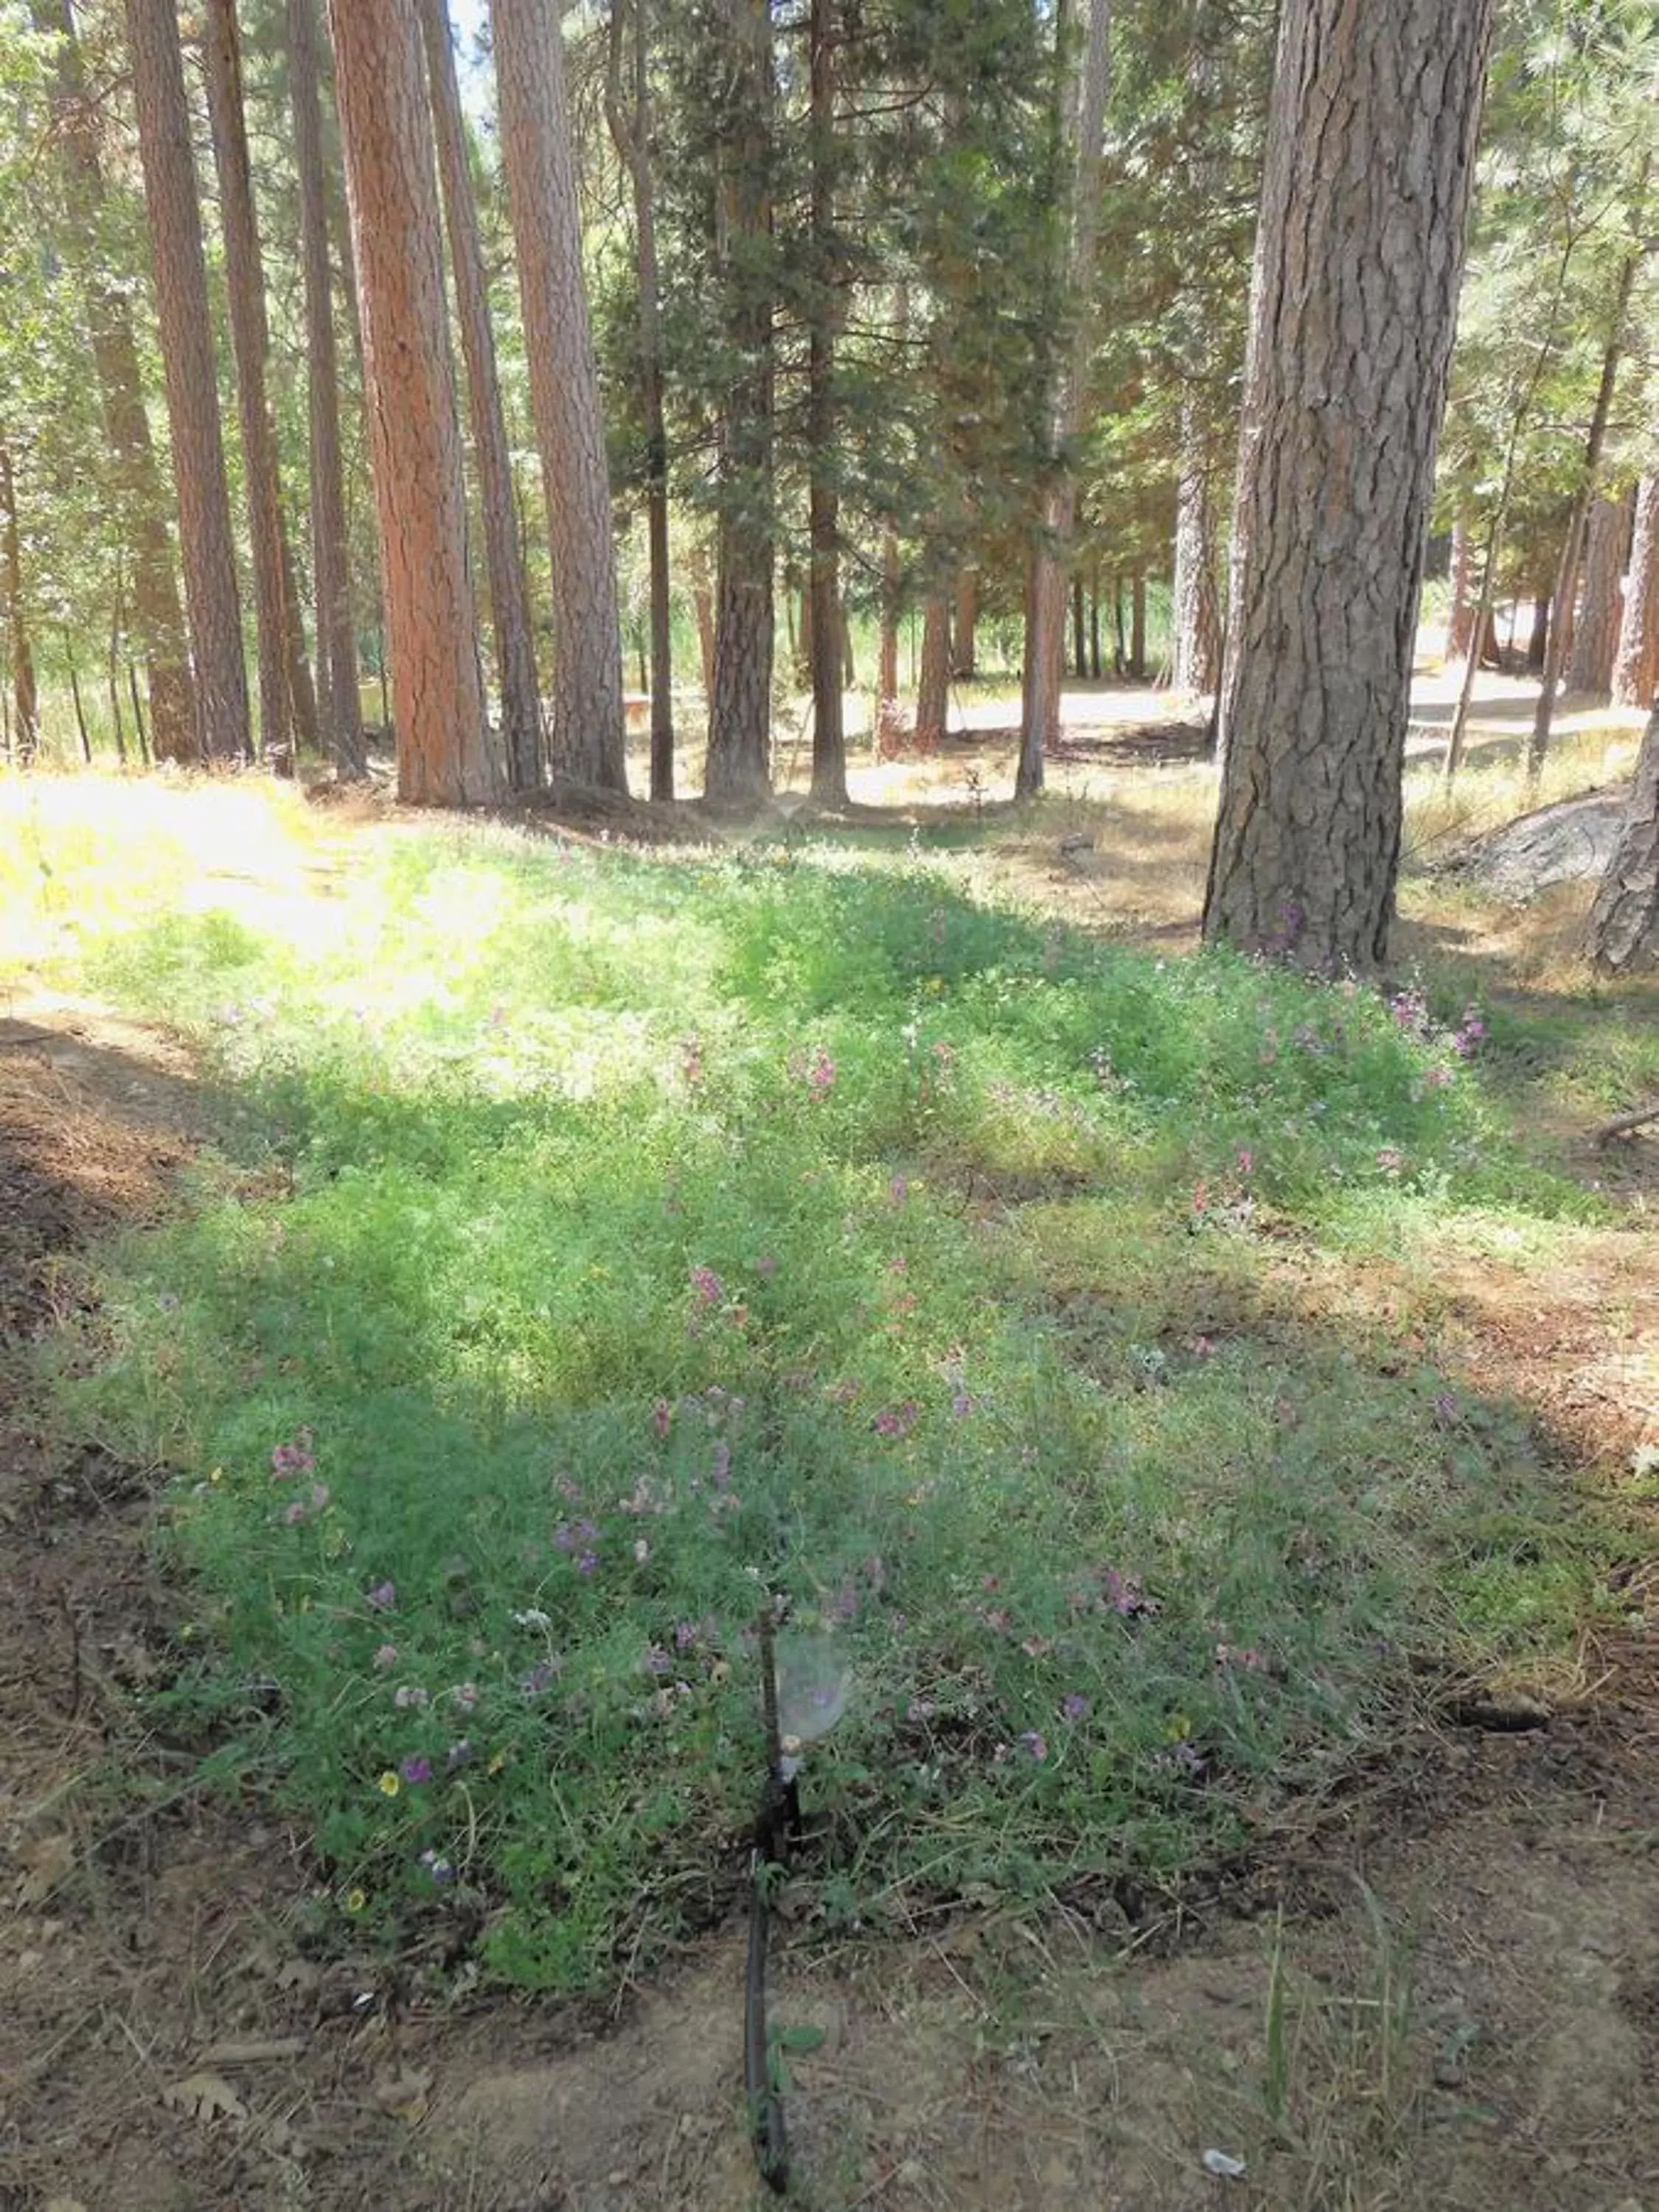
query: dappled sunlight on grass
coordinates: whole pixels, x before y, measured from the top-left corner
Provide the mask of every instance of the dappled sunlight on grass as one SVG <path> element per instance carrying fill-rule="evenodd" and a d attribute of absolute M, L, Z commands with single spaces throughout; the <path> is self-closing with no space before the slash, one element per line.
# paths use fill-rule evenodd
<path fill-rule="evenodd" d="M 595 1984 L 720 1906 L 728 1849 L 751 1811 L 758 1747 L 748 1629 L 766 1588 L 844 1650 L 855 1692 L 812 1783 L 831 1820 L 814 1893 L 823 1925 L 871 1924 L 933 1899 L 1181 1866 L 1233 1848 L 1274 1790 L 1324 1786 L 1387 1735 L 1423 1662 L 1463 1666 L 1559 1647 L 1595 1589 L 1595 1564 L 1523 1419 L 1443 1369 L 1425 1334 L 1406 1358 L 1354 1267 L 1448 1221 L 1504 1224 L 1537 1249 L 1601 1203 L 1529 1158 L 1486 1087 L 1486 1025 L 1460 991 L 1330 987 L 1224 955 L 1163 959 L 975 893 L 960 862 L 801 837 L 672 857 L 437 823 L 372 830 L 326 883 L 327 930 L 271 929 L 235 897 L 110 910 L 87 958 L 104 988 L 195 1043 L 228 1102 L 183 1218 L 110 1257 L 93 1375 L 65 1387 L 100 1435 L 176 1468 L 167 1540 L 197 1577 L 198 1612 L 154 1724 L 270 1788 L 313 1826 L 336 1907 L 387 1932 L 424 1913 L 461 1916 L 502 1974 L 551 1987 Z"/>

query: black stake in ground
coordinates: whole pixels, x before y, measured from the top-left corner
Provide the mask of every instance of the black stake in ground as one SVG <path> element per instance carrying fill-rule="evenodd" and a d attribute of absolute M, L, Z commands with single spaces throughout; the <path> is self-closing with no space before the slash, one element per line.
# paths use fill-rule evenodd
<path fill-rule="evenodd" d="M 768 1889 L 775 1869 L 782 1866 L 799 1823 L 799 1792 L 792 1762 L 785 1762 L 781 1728 L 775 1664 L 775 1614 L 769 1602 L 757 1622 L 768 1769 L 751 1851 L 751 1893 L 745 1992 L 745 2086 L 755 2152 L 762 2176 L 775 2191 L 783 2194 L 788 2183 L 788 2148 L 782 2106 L 769 2045 L 767 2020 L 767 1962 L 769 1912 Z"/>

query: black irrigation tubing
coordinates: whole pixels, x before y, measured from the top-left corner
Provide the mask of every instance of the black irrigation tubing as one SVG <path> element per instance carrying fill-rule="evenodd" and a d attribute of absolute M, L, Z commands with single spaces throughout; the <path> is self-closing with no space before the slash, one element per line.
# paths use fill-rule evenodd
<path fill-rule="evenodd" d="M 781 2094 L 769 2036 L 767 2016 L 767 1963 L 769 1913 L 768 1888 L 774 1868 L 781 1865 L 799 1820 L 798 1786 L 793 1774 L 786 1772 L 780 1725 L 775 1668 L 775 1615 L 769 1603 L 758 1622 L 767 1757 L 766 1786 L 756 1824 L 751 1856 L 751 1892 L 745 1984 L 744 2054 L 745 2090 L 755 2154 L 763 2179 L 779 2195 L 787 2189 L 789 2172 L 787 2137 Z"/>

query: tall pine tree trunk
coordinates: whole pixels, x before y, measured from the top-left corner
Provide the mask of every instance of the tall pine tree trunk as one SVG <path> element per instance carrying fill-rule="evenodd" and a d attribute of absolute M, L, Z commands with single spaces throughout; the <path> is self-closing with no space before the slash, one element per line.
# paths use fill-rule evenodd
<path fill-rule="evenodd" d="M 1206 696 L 1214 690 L 1218 672 L 1219 622 L 1215 518 L 1208 464 L 1195 409 L 1190 400 L 1183 406 L 1181 455 L 1177 486 L 1173 594 L 1172 684 L 1177 692 Z"/>
<path fill-rule="evenodd" d="M 924 603 L 921 651 L 918 670 L 915 739 L 918 751 L 931 752 L 938 750 L 945 737 L 948 720 L 950 669 L 950 605 L 944 591 L 933 591 Z"/>
<path fill-rule="evenodd" d="M 330 0 L 341 125 L 362 313 L 400 796 L 418 804 L 472 805 L 497 799 L 505 783 L 489 747 L 476 636 L 476 613 L 467 559 L 465 492 L 444 298 L 434 155 L 415 0 Z"/>
<path fill-rule="evenodd" d="M 0 548 L 3 549 L 5 608 L 15 711 L 12 750 L 21 765 L 32 763 L 37 749 L 39 732 L 38 701 L 23 574 L 21 529 L 11 453 L 3 438 L 0 438 Z"/>
<path fill-rule="evenodd" d="M 134 631 L 148 664 L 155 757 L 183 763 L 197 757 L 197 732 L 185 627 L 174 554 L 167 522 L 167 501 L 149 430 L 129 293 L 94 258 L 87 279 L 88 319 L 105 437 L 111 452 L 131 574 Z M 100 149 L 100 110 L 87 93 L 71 0 L 31 0 L 31 20 L 37 33 L 60 40 L 50 103 L 64 162 L 67 204 L 80 237 L 96 240 L 105 221 L 106 189 Z"/>
<path fill-rule="evenodd" d="M 1286 0 L 1281 18 L 1254 275 L 1237 507 L 1237 550 L 1220 716 L 1224 780 L 1204 916 L 1204 934 L 1321 969 L 1371 969 L 1385 957 L 1400 849 L 1404 737 L 1433 464 L 1455 326 L 1492 0 L 1400 0 L 1391 8 L 1355 8 L 1350 0 Z"/>
<path fill-rule="evenodd" d="M 1639 258 L 1631 252 L 1621 265 L 1602 361 L 1602 370 L 1587 441 L 1579 486 L 1573 504 L 1552 599 L 1557 615 L 1547 639 L 1540 690 L 1528 749 L 1527 770 L 1529 781 L 1535 781 L 1541 774 L 1547 751 L 1557 694 L 1565 665 L 1570 629 L 1591 508 L 1596 499 L 1603 448 L 1620 362 L 1627 337 L 1626 325 Z"/>
<path fill-rule="evenodd" d="M 1110 58 L 1110 0 L 1088 0 L 1088 27 L 1081 48 L 1081 75 L 1075 98 L 1076 130 L 1064 284 L 1072 314 L 1069 341 L 1061 351 L 1053 398 L 1048 477 L 1039 525 L 1027 562 L 1021 747 L 1016 784 L 1018 795 L 1030 797 L 1042 787 L 1044 749 L 1058 733 L 1064 640 L 1066 574 L 1071 557 L 1076 489 L 1072 448 L 1082 428 L 1087 398 L 1093 280 L 1099 229 L 1103 139 Z"/>
<path fill-rule="evenodd" d="M 554 614 L 551 757 L 558 773 L 599 787 L 626 791 L 620 626 L 605 437 L 581 258 L 581 214 L 564 77 L 562 34 L 556 0 L 490 0 L 503 162 L 515 243 L 530 388 L 548 509 Z"/>
<path fill-rule="evenodd" d="M 840 317 L 839 270 L 835 243 L 836 94 L 838 28 L 835 0 L 810 0 L 809 64 L 811 99 L 811 167 L 810 210 L 812 283 L 808 308 L 807 440 L 813 740 L 811 793 L 819 805 L 843 808 L 848 803 L 842 686 L 844 653 L 840 592 L 837 410 L 834 384 L 836 337 Z"/>
<path fill-rule="evenodd" d="M 196 172 L 174 0 L 126 0 L 126 17 L 171 434 L 194 677 L 198 754 L 204 761 L 246 759 L 252 752 L 246 665 Z"/>
<path fill-rule="evenodd" d="M 474 454 L 478 479 L 507 775 L 510 788 L 519 793 L 534 789 L 541 780 L 540 709 L 524 563 L 478 222 L 466 152 L 463 115 L 447 0 L 419 0 L 442 193 L 467 382 Z"/>
<path fill-rule="evenodd" d="M 1594 965 L 1604 972 L 1617 973 L 1651 967 L 1659 961 L 1659 698 L 1651 708 L 1638 757 L 1635 779 L 1618 842 L 1597 894 L 1589 922 L 1587 947 Z"/>
<path fill-rule="evenodd" d="M 720 410 L 714 676 L 705 785 L 707 799 L 719 807 L 752 808 L 769 793 L 770 711 L 774 641 L 774 404 L 773 282 L 769 265 L 774 76 L 769 0 L 720 0 L 717 17 L 726 63 L 727 114 L 718 191 L 717 236 L 726 335 L 739 368 Z"/>
<path fill-rule="evenodd" d="M 607 109 L 611 135 L 629 175 L 634 204 L 640 329 L 640 381 L 646 441 L 651 721 L 650 795 L 653 801 L 666 802 L 674 798 L 674 745 L 668 460 L 655 198 L 650 157 L 652 121 L 649 95 L 648 0 L 632 0 L 631 110 L 625 110 L 622 95 L 623 6 L 617 0 L 612 9 Z"/>
<path fill-rule="evenodd" d="M 291 757 L 295 735 L 283 553 L 283 536 L 276 452 L 265 386 L 269 338 L 263 268 L 248 152 L 235 0 L 208 0 L 203 41 L 216 170 L 218 179 L 242 449 L 244 485 L 253 559 L 261 747 L 268 756 Z"/>
<path fill-rule="evenodd" d="M 287 0 L 288 58 L 294 120 L 308 371 L 310 511 L 315 611 L 318 720 L 321 735 L 343 779 L 362 776 L 367 766 L 351 599 L 340 422 L 337 357 L 333 317 L 315 0 Z"/>
<path fill-rule="evenodd" d="M 1659 473 L 1641 477 L 1638 489 L 1627 586 L 1611 690 L 1614 704 L 1648 708 L 1659 693 Z"/>
<path fill-rule="evenodd" d="M 976 675 L 977 620 L 980 575 L 977 564 L 971 560 L 963 562 L 957 570 L 951 626 L 951 675 L 957 679 L 971 679 Z"/>
<path fill-rule="evenodd" d="M 1630 503 L 1627 498 L 1601 498 L 1591 507 L 1587 539 L 1582 596 L 1569 659 L 1567 680 L 1569 691 L 1604 699 L 1610 696 L 1613 666 L 1619 637 L 1624 556 L 1630 530 Z"/>
<path fill-rule="evenodd" d="M 1446 650 L 1447 661 L 1466 659 L 1472 647 L 1475 631 L 1476 611 L 1473 586 L 1474 565 L 1474 534 L 1466 517 L 1460 514 L 1453 522 L 1449 578 L 1449 611 Z"/>

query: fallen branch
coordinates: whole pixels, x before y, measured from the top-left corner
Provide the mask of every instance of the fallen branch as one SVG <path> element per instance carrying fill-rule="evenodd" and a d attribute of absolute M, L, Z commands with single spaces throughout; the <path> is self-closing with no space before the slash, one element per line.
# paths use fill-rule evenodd
<path fill-rule="evenodd" d="M 1593 1140 L 1597 1146 L 1607 1144 L 1615 1138 L 1629 1134 L 1646 1125 L 1659 1121 L 1659 1103 L 1655 1103 L 1615 1117 L 1595 1131 Z"/>

